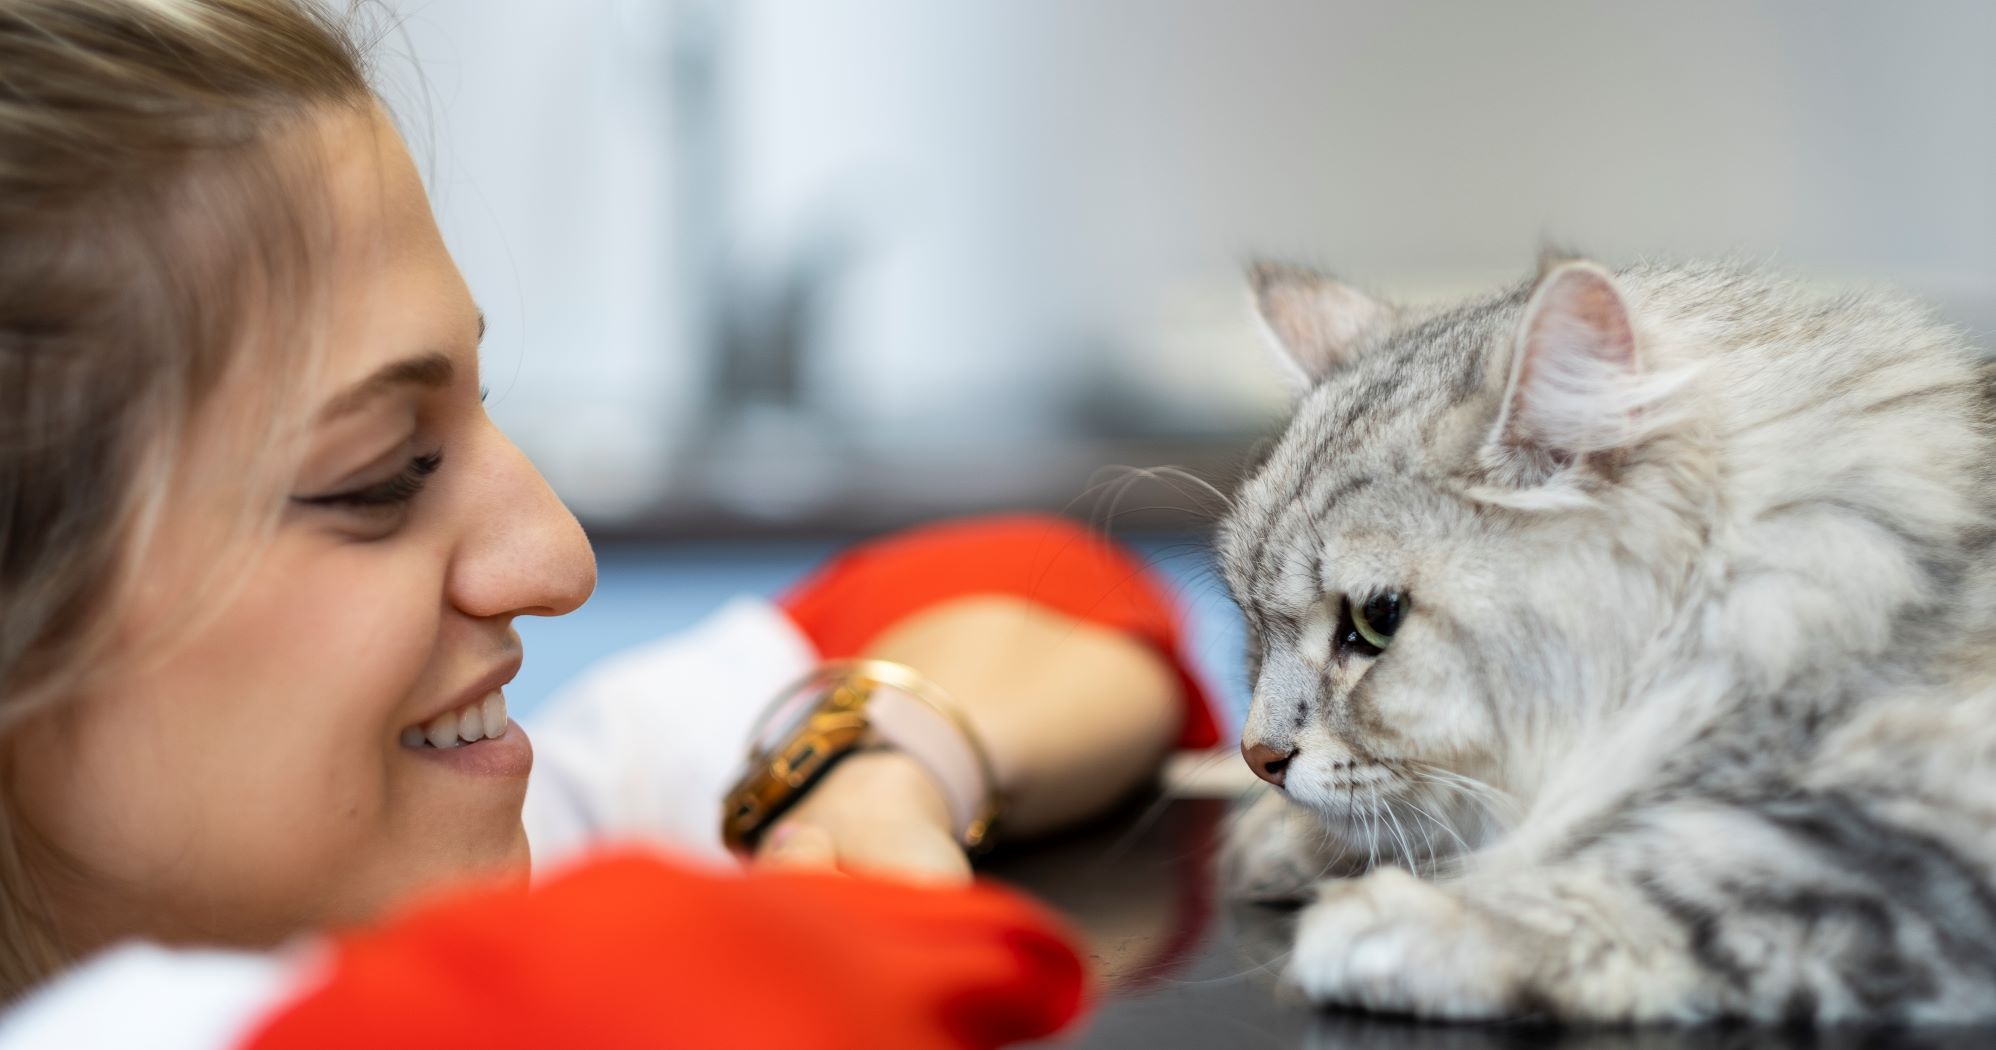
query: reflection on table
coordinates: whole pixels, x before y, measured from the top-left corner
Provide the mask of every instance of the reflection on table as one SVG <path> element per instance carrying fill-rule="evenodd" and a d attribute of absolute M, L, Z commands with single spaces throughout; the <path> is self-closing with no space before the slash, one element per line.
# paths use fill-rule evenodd
<path fill-rule="evenodd" d="M 1213 884 L 1218 837 L 1231 803 L 1222 798 L 1153 797 L 1074 835 L 994 856 L 988 874 L 1032 893 L 1065 914 L 1085 939 L 1101 997 L 1094 1014 L 1081 1031 L 1045 1046 L 1111 1050 L 1310 1048 L 1314 1050 L 1490 1050 L 1549 1047 L 1561 1050 L 1960 1050 L 1996 1048 L 1996 1029 L 1820 1032 L 1734 1027 L 1689 1029 L 1564 1029 L 1541 1025 L 1438 1025 L 1312 1008 L 1280 980 L 1288 959 L 1293 913 L 1223 900 Z"/>

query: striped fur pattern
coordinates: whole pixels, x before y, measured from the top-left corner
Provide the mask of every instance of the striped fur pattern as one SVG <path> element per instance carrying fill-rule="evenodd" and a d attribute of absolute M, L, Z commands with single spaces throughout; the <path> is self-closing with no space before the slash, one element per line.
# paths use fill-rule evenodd
<path fill-rule="evenodd" d="M 1239 492 L 1218 539 L 1224 572 L 1250 627 L 1254 699 L 1243 742 L 1290 755 L 1281 787 L 1248 811 L 1228 857 L 1233 886 L 1252 897 L 1306 897 L 1290 977 L 1318 1001 L 1453 1020 L 1536 1016 L 1595 1021 L 1955 1022 L 1996 1019 L 1996 466 L 1989 376 L 1967 340 L 1907 300 L 1875 293 L 1825 294 L 1733 266 L 1641 266 L 1615 273 L 1583 260 L 1552 260 L 1520 287 L 1452 308 L 1397 309 L 1306 271 L 1263 266 L 1254 275 L 1263 318 L 1306 385 L 1288 428 Z M 1404 596 L 1405 619 L 1379 652 L 1353 641 L 1349 604 L 1389 590 Z M 1359 303 L 1360 324 L 1306 315 Z"/>

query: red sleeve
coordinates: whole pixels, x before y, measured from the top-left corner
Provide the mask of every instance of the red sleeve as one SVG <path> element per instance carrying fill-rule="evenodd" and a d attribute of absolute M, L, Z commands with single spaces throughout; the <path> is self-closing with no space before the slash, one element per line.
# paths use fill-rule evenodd
<path fill-rule="evenodd" d="M 1172 664 L 1187 704 L 1179 747 L 1211 747 L 1219 742 L 1218 724 L 1209 696 L 1182 658 L 1180 619 L 1160 581 L 1140 561 L 1090 530 L 1052 516 L 1018 515 L 978 518 L 915 529 L 861 545 L 836 558 L 785 596 L 782 606 L 828 660 L 860 655 L 874 638 L 901 619 L 940 603 L 972 595 L 995 594 L 1022 597 L 1067 615 L 1127 633 L 1151 645 Z"/>
<path fill-rule="evenodd" d="M 992 1047 L 1049 1035 L 1080 1013 L 1084 984 L 1080 962 L 1052 921 L 1031 905 L 994 888 L 928 889 L 827 874 L 697 872 L 634 853 L 597 860 L 535 889 L 491 889 L 453 895 L 383 926 L 338 940 L 328 981 L 272 1017 L 245 1045 L 252 1050 L 327 1050 L 382 1046 L 500 1050 L 570 1046 L 611 1050 L 666 1047 L 904 1048 L 919 1050 Z"/>

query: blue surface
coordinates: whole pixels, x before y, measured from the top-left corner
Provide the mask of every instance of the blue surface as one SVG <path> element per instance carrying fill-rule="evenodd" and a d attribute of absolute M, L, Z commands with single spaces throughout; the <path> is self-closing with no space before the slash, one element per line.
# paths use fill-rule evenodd
<path fill-rule="evenodd" d="M 844 545 L 834 540 L 793 541 L 689 542 L 642 547 L 611 547 L 599 551 L 599 586 L 585 607 L 561 619 L 524 618 L 517 622 L 527 653 L 522 671 L 508 691 L 508 703 L 516 714 L 528 713 L 588 665 L 610 654 L 687 628 L 738 594 L 775 595 Z M 1173 583 L 1188 618 L 1188 653 L 1237 722 L 1247 703 L 1242 676 L 1243 631 L 1236 611 L 1219 582 L 1202 541 L 1190 538 L 1125 540 Z"/>

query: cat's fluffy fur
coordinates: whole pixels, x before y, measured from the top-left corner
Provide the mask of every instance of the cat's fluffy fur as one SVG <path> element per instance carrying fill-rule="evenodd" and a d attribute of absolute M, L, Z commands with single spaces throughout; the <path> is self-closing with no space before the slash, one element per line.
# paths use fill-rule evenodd
<path fill-rule="evenodd" d="M 1265 266 L 1254 273 L 1261 312 L 1304 385 L 1293 422 L 1240 491 L 1219 535 L 1223 570 L 1250 626 L 1255 693 L 1244 742 L 1291 754 L 1282 787 L 1250 812 L 1229 858 L 1237 887 L 1263 897 L 1310 891 L 1290 976 L 1317 1000 L 1449 1019 L 1537 1015 L 1600 1020 L 1982 1021 L 1996 1016 L 1996 453 L 1988 374 L 1965 338 L 1907 300 L 1878 294 L 1825 294 L 1728 266 L 1642 266 L 1612 274 L 1588 262 L 1552 260 L 1520 288 L 1450 309 L 1397 309 L 1306 271 Z M 1407 616 L 1383 653 L 1352 642 L 1345 602 L 1390 589 L 1406 595 Z"/>

